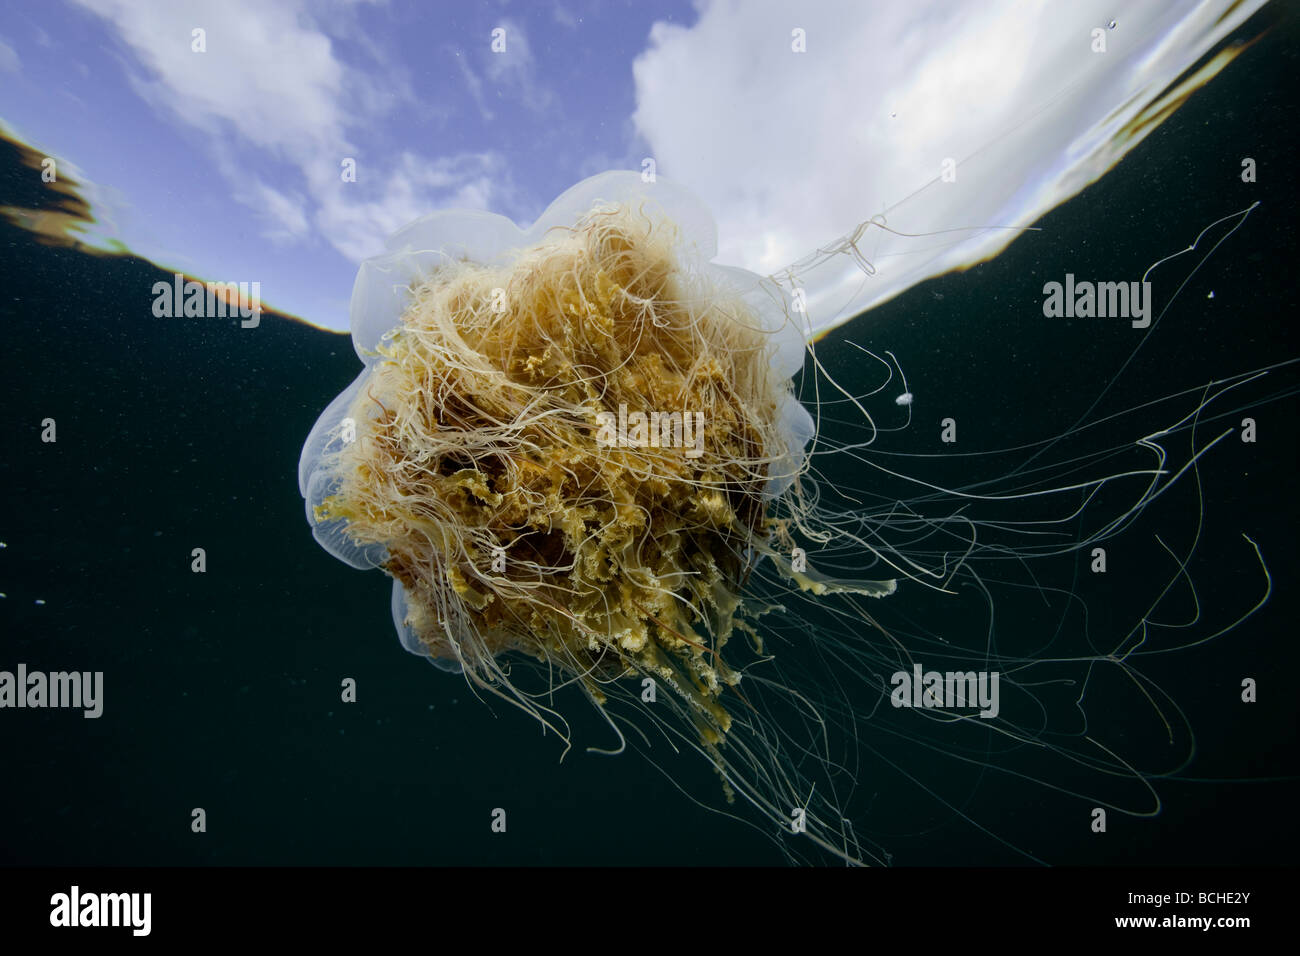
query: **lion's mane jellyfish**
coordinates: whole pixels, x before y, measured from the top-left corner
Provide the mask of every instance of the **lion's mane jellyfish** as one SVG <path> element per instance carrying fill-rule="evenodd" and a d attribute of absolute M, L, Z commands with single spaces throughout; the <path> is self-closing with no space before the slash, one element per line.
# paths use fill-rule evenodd
<path fill-rule="evenodd" d="M 304 445 L 298 478 L 315 539 L 354 568 L 381 568 L 393 578 L 392 617 L 404 648 L 517 706 L 570 739 L 558 689 L 575 685 L 615 732 L 617 745 L 699 752 L 717 773 L 726 799 L 747 805 L 792 857 L 792 836 L 851 863 L 887 859 L 874 836 L 855 831 L 866 760 L 912 782 L 949 814 L 971 820 L 964 802 L 991 767 L 1017 785 L 1030 781 L 1139 817 L 1157 813 L 1150 778 L 1184 767 L 1193 749 L 1176 705 L 1133 667 L 1161 600 L 1181 581 L 1198 533 L 1137 625 L 1106 642 L 1093 636 L 1073 585 L 1050 587 L 1037 569 L 1015 582 L 1006 570 L 1065 556 L 1068 562 L 1122 531 L 1201 456 L 1197 415 L 1234 384 L 1229 381 L 1157 433 L 1111 415 L 1104 434 L 1083 424 L 1026 450 L 1032 465 L 968 455 L 960 482 L 941 487 L 864 453 L 879 433 L 863 400 L 835 383 L 819 360 L 797 285 L 713 264 L 715 233 L 710 214 L 684 190 L 631 173 L 605 173 L 570 188 L 525 232 L 498 215 L 458 212 L 427 215 L 391 237 L 387 253 L 362 264 L 352 298 L 352 337 L 364 371 L 323 413 Z M 1098 742 L 1112 715 L 1126 741 L 1152 728 L 1170 754 L 1150 773 Z M 897 405 L 911 421 L 911 394 L 898 364 L 863 351 L 863 361 L 900 386 Z M 1016 608 L 1016 634 L 998 628 L 997 589 L 1033 596 Z M 1123 711 L 1113 697 L 1085 714 L 1109 673 L 1142 709 Z M 859 474 L 827 480 L 812 454 L 830 455 Z M 819 429 L 794 393 L 793 380 L 802 370 L 801 386 L 827 429 Z M 943 770 L 899 761 L 926 752 L 949 756 Z M 1188 464 L 1177 468 L 1162 442 L 1185 440 Z M 906 602 L 887 598 L 904 578 L 916 588 Z M 658 703 L 643 707 L 645 684 L 660 688 Z M 1065 437 L 1069 455 L 1045 457 Z"/>
<path fill-rule="evenodd" d="M 638 175 L 611 173 L 583 182 L 562 196 L 526 235 L 498 216 L 457 214 L 428 216 L 393 236 L 388 255 L 364 263 L 352 300 L 353 335 L 366 369 L 321 417 L 303 449 L 299 480 L 316 537 L 327 550 L 355 567 L 381 567 L 394 578 L 393 616 L 404 646 L 549 720 L 551 716 L 511 680 L 501 656 L 516 651 L 580 681 L 598 705 L 609 682 L 647 675 L 679 696 L 707 748 L 723 744 L 732 718 L 722 698 L 740 677 L 728 663 L 728 643 L 740 632 L 757 648 L 762 640 L 741 592 L 752 564 L 767 555 L 781 561 L 800 586 L 889 593 L 893 582 L 827 583 L 789 566 L 785 527 L 769 513 L 769 502 L 792 487 L 813 430 L 811 418 L 791 392 L 791 377 L 803 364 L 805 342 L 786 296 L 769 279 L 710 264 L 715 236 L 708 215 L 686 194 L 664 183 L 644 184 Z"/>

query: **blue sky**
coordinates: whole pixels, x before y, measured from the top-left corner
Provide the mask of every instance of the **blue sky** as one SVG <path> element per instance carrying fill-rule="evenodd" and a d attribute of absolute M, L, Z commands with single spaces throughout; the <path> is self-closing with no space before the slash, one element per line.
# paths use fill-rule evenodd
<path fill-rule="evenodd" d="M 486 208 L 527 225 L 559 194 L 590 174 L 656 159 L 658 174 L 681 182 L 703 198 L 720 225 L 719 260 L 772 274 L 878 214 L 905 232 L 1027 225 L 1109 169 L 1140 137 L 1121 136 L 1126 123 L 1260 3 L 1251 0 L 1221 19 L 1229 0 L 1180 0 L 1137 7 L 1112 28 L 1110 3 L 919 0 L 782 4 L 773 0 L 517 3 L 371 2 L 287 0 L 8 0 L 0 31 L 0 117 L 14 133 L 84 181 L 104 233 L 166 268 L 221 281 L 259 281 L 265 302 L 321 325 L 344 329 L 356 265 L 405 222 L 440 208 Z M 876 273 L 869 281 L 845 254 L 803 276 L 826 326 L 923 279 L 1001 250 L 1015 230 L 971 230 L 924 243 L 870 231 L 863 244 Z M 961 174 L 940 184 L 941 164 L 951 158 Z M 356 160 L 357 182 L 341 180 L 343 159 Z M 205 30 L 206 52 L 192 49 L 195 27 Z M 1099 53 L 1093 33 L 1103 24 L 1109 48 Z M 504 30 L 505 51 L 492 51 L 494 30 Z"/>
<path fill-rule="evenodd" d="M 444 205 L 486 208 L 529 222 L 562 190 L 600 169 L 637 165 L 644 150 L 629 120 L 636 105 L 629 63 L 644 48 L 653 21 L 693 18 L 688 4 L 586 3 L 497 5 L 432 5 L 329 4 L 300 9 L 298 4 L 88 3 L 10 3 L 0 40 L 21 68 L 0 75 L 0 115 L 32 144 L 72 161 L 97 186 L 96 209 L 132 249 L 161 263 L 210 277 L 260 279 L 266 301 L 325 325 L 341 324 L 358 258 L 379 252 L 383 237 L 416 216 Z M 342 183 L 339 164 L 346 156 L 357 160 L 357 183 Z M 206 29 L 206 53 L 192 51 L 192 26 Z M 492 30 L 505 29 L 505 53 L 492 52 Z"/>

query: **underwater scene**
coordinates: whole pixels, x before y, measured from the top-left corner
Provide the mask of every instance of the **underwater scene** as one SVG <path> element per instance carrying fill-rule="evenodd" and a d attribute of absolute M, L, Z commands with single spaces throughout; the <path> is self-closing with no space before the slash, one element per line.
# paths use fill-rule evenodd
<path fill-rule="evenodd" d="M 7 867 L 607 866 L 950 867 L 1292 865 L 1297 851 L 1297 359 L 1296 6 L 1286 3 L 753 2 L 489 3 L 14 1 L 0 18 L 0 309 L 6 330 L 0 529 L 0 861 Z"/>

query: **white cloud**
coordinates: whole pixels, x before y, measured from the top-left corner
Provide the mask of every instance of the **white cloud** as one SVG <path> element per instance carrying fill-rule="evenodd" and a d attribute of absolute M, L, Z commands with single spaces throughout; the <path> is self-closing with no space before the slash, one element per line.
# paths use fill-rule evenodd
<path fill-rule="evenodd" d="M 544 109 L 550 104 L 552 97 L 549 89 L 538 80 L 536 64 L 526 33 L 518 22 L 511 20 L 501 20 L 498 27 L 505 31 L 505 49 L 499 52 L 490 49 L 486 67 L 486 78 L 500 90 L 516 96 L 526 107 L 536 112 Z"/>
<path fill-rule="evenodd" d="M 341 159 L 358 156 L 357 143 L 371 142 L 368 126 L 410 94 L 408 81 L 368 74 L 339 60 L 329 36 L 314 23 L 303 0 L 272 4 L 249 0 L 186 0 L 150 5 L 129 0 L 76 0 L 111 23 L 142 69 L 130 78 L 134 88 L 165 117 L 204 132 L 214 163 L 231 182 L 233 194 L 268 221 L 271 237 L 282 242 L 307 240 L 315 227 L 338 250 L 354 260 L 378 252 L 387 233 L 450 199 L 483 204 L 494 188 L 479 154 L 421 159 L 405 153 L 389 169 L 359 160 L 362 171 L 355 183 L 341 182 Z M 258 173 L 267 158 L 289 163 L 297 178 L 268 185 Z M 206 30 L 206 53 L 193 52 L 191 36 L 194 28 Z M 397 90 L 377 103 L 376 91 Z M 346 20 L 346 6 L 335 11 Z"/>
<path fill-rule="evenodd" d="M 1110 0 L 1080 0 L 1071 4 L 998 0 L 963 5 L 941 0 L 852 4 L 822 0 L 793 6 L 773 0 L 703 2 L 696 26 L 654 25 L 649 48 L 633 64 L 637 90 L 636 129 L 650 146 L 660 174 L 693 188 L 715 212 L 720 226 L 719 259 L 769 274 L 834 241 L 880 213 L 894 229 L 931 236 L 909 240 L 868 228 L 860 247 L 878 274 L 868 282 L 848 256 L 837 256 L 806 279 L 820 311 L 812 319 L 830 325 L 927 277 L 998 252 L 1017 233 L 1005 229 L 940 232 L 965 227 L 1025 226 L 1105 172 L 1140 137 L 1119 136 L 1125 124 L 1263 0 L 1250 0 L 1233 10 L 1231 0 L 1128 7 L 1116 29 L 1104 30 L 1108 52 L 1092 52 L 1092 31 L 1110 20 Z M 946 158 L 956 160 L 956 182 L 940 180 Z M 792 50 L 794 30 L 805 31 L 806 53 Z"/>
<path fill-rule="evenodd" d="M 346 69 L 334 57 L 328 36 L 303 26 L 299 4 L 264 4 L 249 0 L 182 2 L 151 4 L 120 0 L 77 0 L 81 4 L 111 21 L 147 73 L 143 83 L 180 118 L 226 123 L 228 131 L 285 158 L 300 158 L 321 150 L 347 148 L 340 98 Z M 193 52 L 191 34 L 197 28 L 206 31 L 206 52 Z"/>
<path fill-rule="evenodd" d="M 469 154 L 429 161 L 405 151 L 399 157 L 394 170 L 382 178 L 382 191 L 363 201 L 341 201 L 328 196 L 322 205 L 319 220 L 321 226 L 344 255 L 356 261 L 378 252 L 389 235 L 415 218 L 410 211 L 419 207 L 421 215 L 437 208 L 486 209 L 493 198 L 508 193 L 500 184 L 507 180 L 499 160 L 490 154 Z"/>
<path fill-rule="evenodd" d="M 17 52 L 0 37 L 0 73 L 9 72 L 18 73 L 22 67 Z"/>
<path fill-rule="evenodd" d="M 554 22 L 568 29 L 573 30 L 577 28 L 579 24 L 578 20 L 562 3 L 556 3 L 552 10 L 552 17 Z"/>
<path fill-rule="evenodd" d="M 254 182 L 252 198 L 244 200 L 248 205 L 260 204 L 262 217 L 268 224 L 268 228 L 263 232 L 264 236 L 276 242 L 288 242 L 303 239 L 310 235 L 311 227 L 306 211 L 304 198 L 298 195 L 290 196 L 262 182 Z"/>
<path fill-rule="evenodd" d="M 483 83 L 470 64 L 469 59 L 463 52 L 458 49 L 451 50 L 457 66 L 475 103 L 481 117 L 485 121 L 491 121 L 495 115 L 492 110 L 488 107 L 483 94 Z"/>

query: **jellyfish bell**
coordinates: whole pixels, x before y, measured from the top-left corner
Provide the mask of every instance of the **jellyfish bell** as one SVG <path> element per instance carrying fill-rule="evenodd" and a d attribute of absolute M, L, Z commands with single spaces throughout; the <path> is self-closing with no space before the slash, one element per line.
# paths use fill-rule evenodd
<path fill-rule="evenodd" d="M 739 680 L 722 651 L 737 629 L 751 629 L 741 594 L 742 579 L 783 532 L 770 526 L 767 503 L 788 492 L 805 463 L 814 421 L 792 393 L 791 378 L 802 366 L 806 341 L 787 296 L 771 279 L 710 263 L 717 242 L 710 215 L 684 189 L 617 171 L 594 177 L 563 193 L 527 232 L 500 216 L 442 212 L 416 221 L 391 237 L 386 254 L 362 264 L 352 299 L 352 340 L 366 368 L 321 416 L 304 445 L 298 478 L 315 538 L 328 551 L 355 568 L 382 568 L 394 578 L 392 612 L 402 646 L 549 721 L 555 716 L 515 683 L 498 659 L 511 651 L 556 666 L 602 704 L 607 684 L 636 673 L 666 683 L 686 704 L 706 747 L 722 743 L 732 718 L 718 698 Z M 792 579 L 809 588 L 853 587 L 817 581 L 808 571 L 790 571 Z M 892 582 L 859 585 L 867 594 L 892 590 Z"/>

